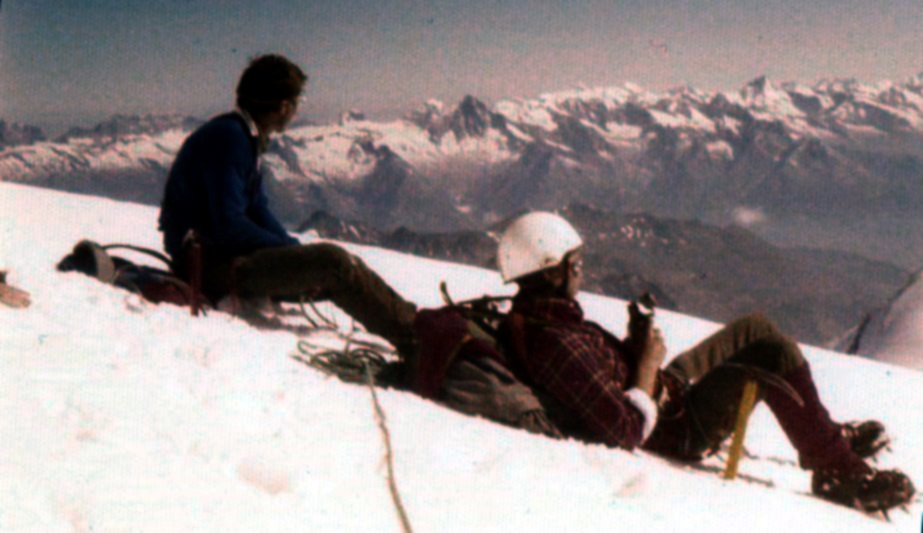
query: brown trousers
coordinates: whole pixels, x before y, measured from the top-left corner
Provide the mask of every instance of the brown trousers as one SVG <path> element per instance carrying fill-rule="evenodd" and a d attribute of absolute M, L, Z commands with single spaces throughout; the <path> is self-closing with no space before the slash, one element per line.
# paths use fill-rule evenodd
<path fill-rule="evenodd" d="M 405 300 L 359 258 L 336 245 L 329 243 L 303 245 L 264 249 L 236 259 L 233 264 L 218 262 L 206 264 L 205 283 L 212 294 L 227 294 L 233 292 L 242 297 L 264 296 L 283 301 L 298 301 L 300 297 L 317 300 L 329 300 L 362 324 L 369 331 L 379 335 L 393 344 L 400 353 L 411 353 L 414 346 L 413 326 L 417 306 Z"/>
<path fill-rule="evenodd" d="M 643 447 L 661 454 L 686 460 L 697 460 L 718 447 L 731 433 L 747 376 L 741 369 L 724 365 L 727 361 L 756 367 L 784 378 L 807 363 L 795 342 L 780 333 L 774 324 L 759 314 L 752 314 L 731 322 L 721 330 L 673 360 L 664 371 L 683 383 L 685 388 L 681 396 L 662 409 L 656 428 Z"/>

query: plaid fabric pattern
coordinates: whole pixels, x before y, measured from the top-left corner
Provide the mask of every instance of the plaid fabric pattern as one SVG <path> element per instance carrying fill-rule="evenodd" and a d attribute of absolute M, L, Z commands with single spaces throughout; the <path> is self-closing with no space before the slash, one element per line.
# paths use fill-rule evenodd
<path fill-rule="evenodd" d="M 630 450 L 640 445 L 645 418 L 625 395 L 630 373 L 629 361 L 616 344 L 617 340 L 596 324 L 584 320 L 583 310 L 575 300 L 563 298 L 550 298 L 530 299 L 519 297 L 514 299 L 512 311 L 525 317 L 526 357 L 520 363 L 533 384 L 543 389 L 564 405 L 576 418 L 584 430 L 608 446 L 619 446 Z"/>

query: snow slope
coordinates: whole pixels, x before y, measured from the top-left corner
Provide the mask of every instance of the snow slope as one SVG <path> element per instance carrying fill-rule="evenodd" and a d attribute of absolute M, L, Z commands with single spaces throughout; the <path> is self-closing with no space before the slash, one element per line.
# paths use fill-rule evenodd
<path fill-rule="evenodd" d="M 923 369 L 923 313 L 923 272 L 916 272 L 905 286 L 899 290 L 888 304 L 870 314 L 866 322 L 859 328 L 858 339 L 852 340 L 855 353 L 876 360 L 917 369 Z"/>
<path fill-rule="evenodd" d="M 54 265 L 80 237 L 160 247 L 153 208 L 9 184 L 0 184 L 0 267 L 11 269 L 10 282 L 32 292 L 33 305 L 26 310 L 0 309 L 0 531 L 397 531 L 400 527 L 387 490 L 381 443 L 368 389 L 330 379 L 291 358 L 299 339 L 292 333 L 259 331 L 221 312 L 193 320 L 183 308 L 154 305 L 80 275 L 56 273 Z M 913 503 L 909 514 L 894 512 L 891 523 L 809 497 L 809 475 L 790 464 L 796 458 L 765 408 L 760 407 L 752 419 L 746 446 L 761 459 L 744 460 L 741 470 L 746 481 L 721 481 L 717 457 L 698 467 L 676 464 L 647 454 L 534 436 L 456 413 L 404 392 L 378 391 L 393 438 L 397 482 L 415 531 L 918 531 L 923 503 Z M 834 414 L 844 418 L 880 417 L 892 431 L 895 450 L 880 457 L 879 467 L 900 466 L 921 486 L 923 479 L 922 373 L 807 347 L 822 394 Z M 458 298 L 506 291 L 494 272 L 415 258 L 374 248 L 349 246 L 405 295 L 425 306 L 438 305 L 437 284 L 444 278 Z M 665 311 L 658 317 L 673 353 L 691 345 L 718 326 Z M 620 334 L 626 319 L 623 301 L 582 294 L 588 315 Z M 314 342 L 340 342 L 320 336 Z"/>

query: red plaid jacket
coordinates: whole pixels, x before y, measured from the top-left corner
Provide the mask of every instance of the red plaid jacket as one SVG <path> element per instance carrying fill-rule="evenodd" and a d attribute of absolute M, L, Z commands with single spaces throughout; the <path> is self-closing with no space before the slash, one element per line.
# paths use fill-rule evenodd
<path fill-rule="evenodd" d="M 575 300 L 563 298 L 530 298 L 519 295 L 514 300 L 511 312 L 522 316 L 524 353 L 516 357 L 533 386 L 543 389 L 567 408 L 577 420 L 583 430 L 607 445 L 632 449 L 640 444 L 644 438 L 645 416 L 626 392 L 634 366 L 625 352 L 621 342 L 596 324 L 585 320 L 582 308 Z"/>

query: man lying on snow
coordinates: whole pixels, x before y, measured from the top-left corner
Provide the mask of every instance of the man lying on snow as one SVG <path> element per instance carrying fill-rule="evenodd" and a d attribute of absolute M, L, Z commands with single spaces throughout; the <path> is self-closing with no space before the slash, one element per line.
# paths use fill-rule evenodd
<path fill-rule="evenodd" d="M 900 471 L 875 471 L 862 460 L 875 454 L 886 442 L 883 425 L 876 421 L 848 424 L 834 424 L 820 399 L 808 364 L 797 345 L 760 314 L 749 315 L 735 321 L 676 358 L 661 371 L 666 349 L 659 330 L 629 324 L 629 332 L 646 331 L 646 338 L 619 340 L 596 324 L 586 321 L 575 297 L 582 281 L 581 238 L 566 220 L 550 213 L 532 213 L 513 221 L 500 240 L 498 259 L 504 280 L 519 285 L 505 330 L 514 353 L 527 381 L 547 393 L 563 406 L 567 421 L 581 434 L 610 445 L 631 449 L 637 446 L 676 459 L 699 461 L 730 435 L 744 384 L 749 378 L 747 367 L 779 376 L 802 401 L 780 387 L 764 387 L 761 395 L 799 455 L 802 468 L 813 470 L 812 491 L 821 497 L 868 511 L 885 510 L 909 502 L 915 491 L 908 477 Z"/>
<path fill-rule="evenodd" d="M 288 235 L 268 209 L 257 162 L 270 133 L 283 131 L 294 115 L 307 75 L 281 55 L 255 58 L 242 75 L 237 89 L 238 111 L 211 120 L 185 140 L 168 178 L 160 219 L 166 248 L 180 276 L 187 275 L 183 238 L 195 229 L 203 244 L 203 288 L 213 302 L 225 297 L 295 299 L 302 295 L 329 299 L 367 328 L 392 343 L 405 360 L 411 389 L 460 410 L 552 436 L 568 436 L 628 449 L 639 447 L 673 458 L 698 462 L 728 437 L 748 373 L 741 368 L 772 374 L 787 383 L 788 393 L 777 387 L 764 387 L 762 396 L 799 454 L 802 467 L 813 471 L 812 490 L 823 498 L 868 511 L 885 510 L 909 502 L 915 491 L 908 477 L 899 471 L 876 471 L 865 463 L 886 441 L 881 423 L 834 424 L 819 398 L 808 365 L 797 345 L 759 314 L 740 318 L 659 370 L 667 352 L 658 329 L 639 325 L 637 312 L 628 327 L 632 334 L 622 341 L 585 318 L 575 297 L 582 281 L 581 238 L 568 222 L 550 213 L 531 213 L 512 222 L 501 238 L 498 255 L 502 278 L 519 286 L 510 311 L 500 325 L 496 339 L 479 329 L 456 307 L 418 311 L 357 258 L 332 243 L 301 245 Z"/>

